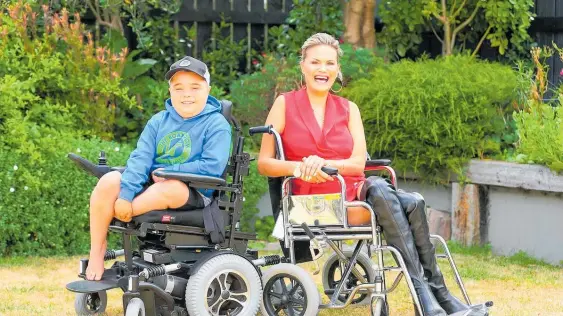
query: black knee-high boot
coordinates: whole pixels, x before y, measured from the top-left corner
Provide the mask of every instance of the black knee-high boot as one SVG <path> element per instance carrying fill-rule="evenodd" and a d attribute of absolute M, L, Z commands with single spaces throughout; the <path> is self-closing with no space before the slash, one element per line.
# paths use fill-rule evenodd
<path fill-rule="evenodd" d="M 445 316 L 446 312 L 442 309 L 436 300 L 424 278 L 424 272 L 422 268 L 407 217 L 399 200 L 396 192 L 393 186 L 384 179 L 379 177 L 371 177 L 366 180 L 362 190 L 362 197 L 374 210 L 377 215 L 379 225 L 383 228 L 383 232 L 388 245 L 395 247 L 401 253 L 415 288 L 425 316 Z"/>
<path fill-rule="evenodd" d="M 456 312 L 468 310 L 469 306 L 463 303 L 451 294 L 447 288 L 444 281 L 444 277 L 436 261 L 435 252 L 435 248 L 430 239 L 429 229 L 426 214 L 426 207 L 424 199 L 420 194 L 398 191 L 397 194 L 407 216 L 415 243 L 423 269 L 429 285 L 436 299 L 440 305 L 448 314 L 452 314 Z"/>

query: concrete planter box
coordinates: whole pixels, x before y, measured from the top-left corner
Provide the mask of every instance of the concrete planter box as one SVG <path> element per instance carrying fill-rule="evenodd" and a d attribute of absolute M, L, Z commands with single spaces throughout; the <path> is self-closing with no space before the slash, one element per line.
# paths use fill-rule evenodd
<path fill-rule="evenodd" d="M 463 185 L 454 177 L 448 185 L 432 185 L 424 183 L 414 176 L 409 176 L 405 179 L 399 179 L 398 187 L 407 191 L 416 191 L 424 196 L 429 208 L 430 225 L 432 232 L 468 245 L 490 243 L 495 254 L 511 255 L 520 251 L 553 264 L 563 264 L 563 176 L 556 174 L 544 166 L 491 161 L 472 160 L 469 164 Z M 259 202 L 260 216 L 271 215 L 269 197 L 267 193 Z"/>
<path fill-rule="evenodd" d="M 449 185 L 435 186 L 424 184 L 414 177 L 399 182 L 399 187 L 408 190 L 418 191 L 425 196 L 428 205 L 434 209 L 451 214 L 451 238 L 467 245 L 490 243 L 494 252 L 503 255 L 511 255 L 522 250 L 530 255 L 554 264 L 561 264 L 563 260 L 563 176 L 556 174 L 548 168 L 543 166 L 491 161 L 472 160 L 468 166 L 465 182 L 461 184 L 454 178 Z"/>

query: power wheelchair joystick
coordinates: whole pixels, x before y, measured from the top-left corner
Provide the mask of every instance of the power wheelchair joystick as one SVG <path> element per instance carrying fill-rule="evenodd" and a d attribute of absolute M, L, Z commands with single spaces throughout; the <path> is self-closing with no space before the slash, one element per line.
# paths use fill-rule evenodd
<path fill-rule="evenodd" d="M 98 160 L 98 165 L 101 166 L 106 166 L 107 164 L 106 154 L 105 151 L 100 151 L 100 152 Z"/>

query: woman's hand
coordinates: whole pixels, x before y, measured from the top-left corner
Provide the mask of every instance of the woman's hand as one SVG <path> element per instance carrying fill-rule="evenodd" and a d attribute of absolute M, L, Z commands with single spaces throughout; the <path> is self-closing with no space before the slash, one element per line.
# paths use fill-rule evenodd
<path fill-rule="evenodd" d="M 115 215 L 115 217 L 121 221 L 126 222 L 127 222 L 131 221 L 133 213 L 132 203 L 128 201 L 121 199 L 117 199 L 114 205 Z"/>
<path fill-rule="evenodd" d="M 308 157 L 304 157 L 300 166 L 301 172 L 301 179 L 308 182 L 313 183 L 323 183 L 327 181 L 333 181 L 333 178 L 320 169 L 328 163 L 322 158 L 315 155 L 312 155 Z"/>

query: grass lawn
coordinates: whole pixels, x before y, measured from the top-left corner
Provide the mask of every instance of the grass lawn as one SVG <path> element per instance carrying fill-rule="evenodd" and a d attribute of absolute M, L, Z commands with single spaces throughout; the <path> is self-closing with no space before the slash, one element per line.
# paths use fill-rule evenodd
<path fill-rule="evenodd" d="M 563 315 L 563 268 L 551 266 L 520 254 L 509 258 L 492 256 L 488 248 L 458 248 L 454 244 L 451 248 L 470 297 L 473 302 L 495 301 L 490 315 Z M 3 280 L 0 286 L 0 315 L 74 315 L 74 294 L 64 289 L 66 283 L 76 280 L 79 257 L 23 258 L 0 258 L 0 274 Z M 412 303 L 406 289 L 406 285 L 403 280 L 398 289 L 389 296 L 391 315 L 413 315 Z M 108 306 L 105 315 L 122 315 L 121 298 L 121 290 L 108 291 Z M 369 315 L 369 307 L 350 307 L 344 310 L 324 310 L 318 315 L 343 315 L 352 316 Z M 448 282 L 456 295 L 461 295 L 453 279 L 447 261 L 441 258 L 440 264 L 447 277 Z M 312 272 L 313 264 L 307 264 L 302 266 Z M 320 286 L 320 274 L 313 277 Z M 322 300 L 327 300 L 325 295 Z"/>

